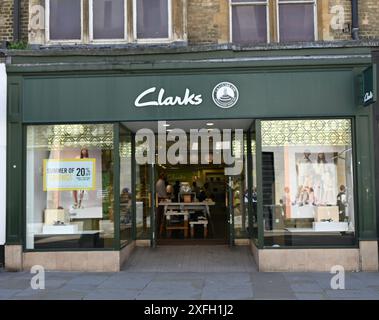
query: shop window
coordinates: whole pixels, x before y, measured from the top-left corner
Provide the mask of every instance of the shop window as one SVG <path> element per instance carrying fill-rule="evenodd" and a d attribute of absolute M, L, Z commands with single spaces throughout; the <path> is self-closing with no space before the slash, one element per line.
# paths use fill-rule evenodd
<path fill-rule="evenodd" d="M 114 161 L 113 124 L 76 124 L 74 125 L 55 125 L 27 126 L 26 177 L 26 217 L 27 221 L 26 236 L 26 249 L 47 249 L 54 248 L 71 249 L 114 248 L 114 202 L 113 185 Z"/>
<path fill-rule="evenodd" d="M 231 32 L 231 38 L 234 43 L 265 43 L 269 41 L 268 36 L 268 0 L 231 0 L 231 23 L 232 27 Z"/>
<path fill-rule="evenodd" d="M 249 199 L 248 190 L 248 178 L 247 163 L 248 159 L 247 154 L 247 137 L 245 133 L 242 141 L 239 140 L 235 137 L 233 138 L 232 143 L 233 156 L 236 157 L 236 161 L 242 162 L 241 165 L 242 171 L 239 175 L 235 175 L 231 177 L 232 181 L 231 187 L 232 197 L 232 207 L 234 218 L 234 238 L 248 238 L 249 230 L 249 220 L 248 203 Z"/>
<path fill-rule="evenodd" d="M 46 0 L 46 19 L 48 28 L 47 29 L 47 39 L 54 41 L 77 41 L 82 39 L 82 30 L 81 26 L 82 22 L 82 0 Z"/>
<path fill-rule="evenodd" d="M 149 40 L 156 40 L 169 39 L 171 36 L 171 0 L 134 0 L 134 5 L 135 19 L 134 23 L 135 37 L 136 39 Z"/>
<path fill-rule="evenodd" d="M 262 141 L 262 183 L 264 234 L 264 245 L 273 247 L 292 246 L 353 245 L 355 240 L 353 161 L 351 121 L 347 119 L 331 119 L 329 120 L 304 120 L 262 121 L 261 125 Z"/>
<path fill-rule="evenodd" d="M 312 41 L 317 40 L 316 38 L 317 22 L 316 24 L 317 9 L 315 0 L 278 0 L 278 23 L 279 41 L 283 42 L 300 41 Z"/>
<path fill-rule="evenodd" d="M 126 37 L 126 9 L 126 0 L 90 0 L 90 24 L 91 40 L 124 40 Z"/>
<path fill-rule="evenodd" d="M 247 194 L 250 198 L 251 204 L 251 220 L 249 224 L 251 232 L 251 236 L 256 245 L 258 245 L 258 215 L 257 206 L 258 202 L 257 197 L 257 187 L 256 164 L 256 136 L 255 129 L 251 133 L 251 166 L 252 170 L 250 172 L 252 184 L 251 195 Z"/>

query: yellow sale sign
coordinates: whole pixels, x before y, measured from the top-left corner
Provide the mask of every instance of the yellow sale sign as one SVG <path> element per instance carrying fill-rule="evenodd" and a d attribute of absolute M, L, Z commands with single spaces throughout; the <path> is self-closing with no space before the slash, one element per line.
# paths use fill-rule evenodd
<path fill-rule="evenodd" d="M 96 158 L 87 158 L 83 159 L 43 159 L 43 187 L 44 191 L 59 191 L 82 190 L 96 190 Z"/>

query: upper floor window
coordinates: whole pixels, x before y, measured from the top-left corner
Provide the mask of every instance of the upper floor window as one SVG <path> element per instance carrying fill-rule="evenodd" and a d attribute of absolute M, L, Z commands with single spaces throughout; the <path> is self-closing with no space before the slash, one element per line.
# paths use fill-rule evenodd
<path fill-rule="evenodd" d="M 79 42 L 82 38 L 82 29 L 81 25 L 82 21 L 82 0 L 46 0 L 46 16 L 47 28 L 46 28 L 48 40 L 61 41 L 59 40 L 72 40 L 70 41 L 79 40 Z"/>
<path fill-rule="evenodd" d="M 268 28 L 267 26 L 268 22 L 268 0 L 231 0 L 231 14 L 232 28 L 231 37 L 233 42 L 240 43 L 264 43 L 269 41 Z"/>
<path fill-rule="evenodd" d="M 262 43 L 274 41 L 282 42 L 305 41 L 313 41 L 317 40 L 317 0 L 230 0 L 230 25 L 231 29 L 230 34 L 231 41 L 235 43 L 245 44 Z"/>
<path fill-rule="evenodd" d="M 142 39 L 146 40 L 151 39 L 168 39 L 172 36 L 170 35 L 171 23 L 171 0 L 134 0 L 134 21 L 135 39 Z"/>
<path fill-rule="evenodd" d="M 185 27 L 186 20 L 185 13 L 185 3 L 181 1 L 177 1 L 173 10 L 172 7 L 172 0 L 45 0 L 45 19 L 46 23 L 45 32 L 45 39 L 47 43 L 116 43 L 123 43 L 139 41 L 156 43 L 177 40 L 183 40 L 186 38 Z M 172 21 L 175 21 L 175 36 L 172 32 Z"/>
<path fill-rule="evenodd" d="M 316 9 L 316 0 L 278 0 L 278 9 L 279 41 L 285 42 L 296 41 L 312 41 L 316 40 Z"/>
<path fill-rule="evenodd" d="M 89 4 L 90 6 L 90 36 L 91 40 L 121 40 L 126 39 L 126 0 L 90 0 Z"/>

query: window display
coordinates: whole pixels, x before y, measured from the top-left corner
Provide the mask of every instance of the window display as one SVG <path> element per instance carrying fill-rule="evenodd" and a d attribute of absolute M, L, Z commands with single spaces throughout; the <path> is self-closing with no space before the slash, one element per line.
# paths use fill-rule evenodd
<path fill-rule="evenodd" d="M 113 192 L 113 125 L 99 125 L 62 125 L 28 126 L 27 131 L 27 236 L 27 249 L 62 248 L 94 248 L 113 247 L 114 231 Z"/>
<path fill-rule="evenodd" d="M 344 119 L 334 119 L 332 120 L 302 120 L 262 121 L 262 148 L 263 206 L 265 237 L 265 244 L 274 246 L 291 245 L 321 245 L 326 243 L 322 237 L 328 236 L 329 244 L 353 244 L 355 227 L 354 222 L 353 158 L 350 120 Z"/>

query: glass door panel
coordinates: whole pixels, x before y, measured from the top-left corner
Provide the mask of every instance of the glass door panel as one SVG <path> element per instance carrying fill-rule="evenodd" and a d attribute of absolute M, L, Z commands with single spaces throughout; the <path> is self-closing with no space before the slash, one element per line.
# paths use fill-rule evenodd
<path fill-rule="evenodd" d="M 150 239 L 151 235 L 151 214 L 152 200 L 153 202 L 151 191 L 152 186 L 151 183 L 151 170 L 149 164 L 141 164 L 136 160 L 135 169 L 135 189 L 136 194 L 135 199 L 136 232 L 136 238 L 142 240 L 146 239 Z M 142 154 L 143 142 L 136 142 L 135 149 L 135 154 Z"/>
<path fill-rule="evenodd" d="M 248 238 L 248 180 L 246 167 L 247 165 L 247 147 L 246 149 L 247 141 L 247 137 L 244 133 L 243 138 L 241 137 L 234 136 L 233 147 L 233 154 L 235 158 L 235 167 L 239 169 L 238 174 L 232 176 L 232 200 L 234 220 L 234 238 Z"/>
<path fill-rule="evenodd" d="M 132 139 L 131 132 L 127 130 L 127 129 L 120 125 L 119 138 L 119 146 L 120 168 L 120 202 L 119 206 L 120 210 L 120 237 L 121 247 L 127 245 L 132 241 L 133 235 L 133 220 L 132 211 L 133 207 L 132 204 L 133 195 L 135 191 L 132 181 Z"/>
<path fill-rule="evenodd" d="M 245 133 L 243 136 L 234 135 L 232 143 L 232 154 L 234 158 L 234 175 L 230 175 L 228 178 L 229 226 L 230 230 L 229 235 L 230 239 L 229 240 L 230 244 L 234 244 L 234 239 L 239 238 L 248 239 L 249 217 L 249 206 L 248 179 L 246 167 L 247 167 L 247 137 Z"/>

